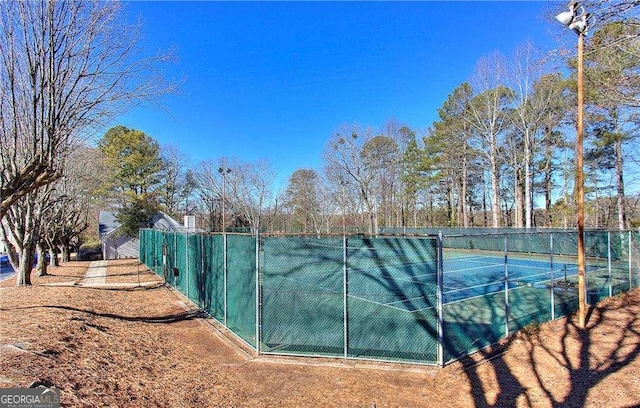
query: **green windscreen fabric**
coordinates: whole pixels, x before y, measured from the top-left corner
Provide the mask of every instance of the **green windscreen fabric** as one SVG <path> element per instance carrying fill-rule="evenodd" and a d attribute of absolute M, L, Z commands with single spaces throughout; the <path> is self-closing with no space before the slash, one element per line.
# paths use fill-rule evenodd
<path fill-rule="evenodd" d="M 202 243 L 206 236 L 189 234 L 187 238 L 187 294 L 190 300 L 203 309 L 202 294 L 200 287 L 201 280 L 204 273 L 203 266 L 204 257 L 202 251 Z"/>
<path fill-rule="evenodd" d="M 435 239 L 401 238 L 385 238 L 349 237 L 347 243 L 347 281 L 348 295 L 347 300 L 348 356 L 356 358 L 426 362 L 437 363 L 437 267 L 436 243 Z"/>
<path fill-rule="evenodd" d="M 630 265 L 631 285 L 634 289 L 640 287 L 640 231 L 635 232 L 630 232 L 631 238 Z"/>
<path fill-rule="evenodd" d="M 346 242 L 346 258 L 343 238 L 321 237 L 263 237 L 262 242 L 263 257 L 262 268 L 262 293 L 261 338 L 263 351 L 284 354 L 318 355 L 436 363 L 437 359 L 437 330 L 435 241 L 431 239 L 348 238 Z"/>
<path fill-rule="evenodd" d="M 509 229 L 504 233 L 473 231 L 442 237 L 442 259 L 439 264 L 437 240 L 432 236 L 319 236 L 265 236 L 260 238 L 256 249 L 256 236 L 235 234 L 191 234 L 144 229 L 139 232 L 141 261 L 152 270 L 250 345 L 270 354 L 308 355 L 434 364 L 453 361 L 492 344 L 530 324 L 537 324 L 576 312 L 578 307 L 577 232 L 544 230 L 528 231 Z M 585 231 L 587 303 L 591 304 L 640 285 L 640 233 L 636 231 Z M 438 299 L 438 268 L 442 264 L 442 304 Z M 439 334 L 438 318 L 439 310 L 442 314 L 442 330 Z M 438 341 L 442 334 L 441 355 Z"/>
<path fill-rule="evenodd" d="M 148 236 L 147 230 L 140 229 L 138 233 L 138 238 L 140 243 L 139 250 L 139 256 L 140 262 L 146 265 L 151 264 L 150 260 L 149 252 L 150 246 L 149 244 L 151 241 Z"/>
<path fill-rule="evenodd" d="M 613 255 L 612 270 L 612 283 L 614 287 L 614 294 L 620 293 L 631 289 L 636 286 L 633 281 L 633 263 L 638 261 L 638 257 L 633 257 L 633 232 L 611 232 L 612 240 L 612 249 L 617 255 Z"/>
<path fill-rule="evenodd" d="M 174 268 L 177 268 L 177 263 L 176 244 L 175 233 L 167 232 L 163 234 L 163 245 L 166 245 L 167 251 L 165 267 L 163 267 L 163 275 L 167 283 L 172 286 L 176 288 L 176 278 L 174 272 L 173 273 Z"/>
<path fill-rule="evenodd" d="M 220 235 L 210 235 L 204 237 L 203 244 L 203 274 L 200 279 L 199 286 L 202 293 L 201 297 L 204 310 L 221 322 L 225 323 L 225 300 L 226 288 L 225 290 L 224 261 L 225 252 L 224 243 L 224 236 Z"/>
<path fill-rule="evenodd" d="M 344 267 L 343 242 L 342 238 L 303 237 L 265 237 L 261 239 L 263 257 L 261 268 L 262 272 L 261 349 L 265 352 L 293 354 L 328 355 L 342 355 L 344 348 L 344 300 L 343 285 Z"/>
<path fill-rule="evenodd" d="M 186 282 L 188 274 L 187 267 L 187 239 L 186 234 L 174 233 L 175 262 L 174 271 L 174 285 L 182 294 L 187 295 L 187 286 Z"/>
<path fill-rule="evenodd" d="M 256 263 L 256 240 L 255 236 L 239 235 L 227 235 L 227 261 L 228 265 L 227 276 L 227 327 L 251 345 L 257 348 L 256 327 L 256 298 L 257 294 L 256 279 L 257 268 Z"/>
<path fill-rule="evenodd" d="M 150 269 L 154 271 L 157 275 L 162 276 L 163 255 L 162 252 L 163 236 L 161 231 L 155 230 L 147 230 L 147 242 L 149 246 L 149 252 L 152 259 L 150 261 L 147 265 Z"/>

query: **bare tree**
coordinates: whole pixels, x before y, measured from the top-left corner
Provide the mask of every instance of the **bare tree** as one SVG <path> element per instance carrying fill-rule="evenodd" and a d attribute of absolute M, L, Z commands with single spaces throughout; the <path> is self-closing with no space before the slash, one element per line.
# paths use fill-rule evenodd
<path fill-rule="evenodd" d="M 50 206 L 50 212 L 44 215 L 43 225 L 44 227 L 43 234 L 47 242 L 51 259 L 54 259 L 55 252 L 58 248 L 63 262 L 68 262 L 70 257 L 70 249 L 83 231 L 88 227 L 88 219 L 92 209 L 97 209 L 98 203 L 102 204 L 101 195 L 104 184 L 104 179 L 107 175 L 106 165 L 100 159 L 101 155 L 98 149 L 87 146 L 81 146 L 71 153 L 65 166 L 63 178 L 54 184 L 55 192 L 50 201 L 56 204 Z"/>
<path fill-rule="evenodd" d="M 531 228 L 533 221 L 533 166 L 535 157 L 546 138 L 550 136 L 550 132 L 545 130 L 545 125 L 550 124 L 549 115 L 557 119 L 557 113 L 558 101 L 561 101 L 563 88 L 557 86 L 552 77 L 544 77 L 547 73 L 543 54 L 528 41 L 516 48 L 509 67 L 509 85 L 513 92 L 513 108 L 509 117 L 516 130 L 515 135 L 519 146 L 522 150 L 520 167 L 524 173 L 515 180 L 523 179 L 524 185 L 523 203 L 524 213 L 524 223 L 526 228 Z M 515 226 L 520 226 L 522 217 L 517 217 Z M 516 188 L 520 182 L 516 182 Z"/>
<path fill-rule="evenodd" d="M 16 200 L 15 204 L 9 207 L 0 223 L 0 238 L 6 247 L 9 260 L 16 274 L 16 284 L 19 286 L 31 284 L 31 267 L 36 246 L 38 242 L 43 211 L 42 204 L 46 201 L 50 193 L 50 188 L 45 189 L 37 189 L 23 195 Z"/>
<path fill-rule="evenodd" d="M 471 83 L 472 87 L 476 93 L 467 104 L 468 112 L 463 116 L 467 122 L 470 130 L 478 137 L 472 146 L 481 152 L 486 162 L 491 182 L 491 204 L 492 224 L 494 228 L 500 226 L 500 167 L 501 161 L 500 152 L 505 129 L 509 125 L 505 113 L 505 109 L 512 99 L 512 91 L 505 86 L 505 74 L 506 64 L 504 56 L 498 52 L 480 59 L 476 67 Z"/>
<path fill-rule="evenodd" d="M 601 70 L 621 73 L 614 80 L 598 81 L 597 85 L 603 97 L 607 98 L 610 103 L 635 108 L 640 107 L 640 64 L 628 64 L 621 66 L 620 62 L 624 60 L 636 62 L 640 60 L 640 3 L 636 0 L 590 0 L 585 3 L 585 7 L 591 13 L 597 16 L 594 27 L 591 27 L 591 31 L 611 31 L 611 27 L 617 27 L 617 35 L 601 36 L 598 41 L 590 42 L 585 57 L 589 60 L 592 53 L 609 56 L 614 58 L 602 58 L 599 62 Z"/>
<path fill-rule="evenodd" d="M 200 208 L 206 218 L 207 226 L 211 232 L 220 227 L 221 222 L 220 216 L 222 209 L 222 181 L 218 169 L 221 168 L 221 164 L 211 159 L 201 162 L 194 168 L 194 175 L 196 186 L 196 193 L 198 197 Z"/>
<path fill-rule="evenodd" d="M 156 73 L 155 66 L 169 57 L 164 55 L 147 58 L 136 58 L 139 27 L 126 24 L 121 14 L 121 5 L 115 2 L 81 1 L 58 1 L 49 0 L 40 2 L 0 1 L 0 179 L 2 186 L 0 216 L 4 216 L 15 205 L 23 207 L 12 211 L 14 217 L 20 214 L 25 218 L 23 225 L 39 222 L 34 211 L 36 207 L 37 189 L 62 177 L 65 157 L 79 141 L 94 134 L 110 118 L 143 101 L 150 101 L 159 95 L 172 91 L 175 85 L 164 82 Z M 30 260 L 32 251 L 31 238 L 13 241 L 28 243 L 27 247 L 10 247 L 11 251 L 24 253 Z M 20 272 L 17 279 L 19 284 L 30 282 Z M 24 231 L 14 230 L 12 236 L 22 236 Z M 10 227 L 17 224 L 8 222 L 2 225 Z"/>
<path fill-rule="evenodd" d="M 226 177 L 228 182 L 227 191 L 229 203 L 236 215 L 236 217 L 240 216 L 247 222 L 254 233 L 260 230 L 262 217 L 263 213 L 271 198 L 272 190 L 272 185 L 276 177 L 276 173 L 271 164 L 265 160 L 259 160 L 255 162 L 243 162 L 237 159 L 233 159 L 230 163 L 229 167 L 231 170 Z"/>
<path fill-rule="evenodd" d="M 400 171 L 401 154 L 398 145 L 394 139 L 388 136 L 378 135 L 367 141 L 362 147 L 361 155 L 364 166 L 364 170 L 369 173 L 372 180 L 372 192 L 375 196 L 376 203 L 379 203 L 379 211 L 384 226 L 393 226 L 393 219 L 395 191 L 397 188 Z"/>
<path fill-rule="evenodd" d="M 379 207 L 374 183 L 375 179 L 371 166 L 367 167 L 363 153 L 363 148 L 372 138 L 372 132 L 369 128 L 363 132 L 358 126 L 343 125 L 327 143 L 323 156 L 326 166 L 326 172 L 329 180 L 337 186 L 336 190 L 340 189 L 339 184 L 344 183 L 357 192 L 359 201 L 364 207 L 367 223 L 368 233 L 377 234 L 378 226 L 377 212 Z"/>
<path fill-rule="evenodd" d="M 209 220 L 209 229 L 216 229 L 221 221 L 221 211 L 232 212 L 235 226 L 248 225 L 253 232 L 260 230 L 263 214 L 270 202 L 273 184 L 276 174 L 269 162 L 263 160 L 254 162 L 244 162 L 239 159 L 219 158 L 215 160 L 209 160 L 199 163 L 194 170 L 194 178 L 197 185 L 196 189 L 202 206 Z"/>

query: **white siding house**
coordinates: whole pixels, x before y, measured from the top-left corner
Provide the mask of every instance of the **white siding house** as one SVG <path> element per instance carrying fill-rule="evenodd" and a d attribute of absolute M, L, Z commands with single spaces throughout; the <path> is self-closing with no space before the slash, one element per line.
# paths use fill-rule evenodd
<path fill-rule="evenodd" d="M 99 217 L 99 238 L 102 244 L 103 259 L 107 260 L 110 259 L 135 258 L 139 257 L 139 238 L 132 238 L 122 234 L 119 230 L 120 224 L 116 218 L 118 212 L 106 211 L 101 211 Z M 162 212 L 158 212 L 152 219 L 152 228 L 167 231 L 185 232 L 187 230 L 180 223 Z"/>

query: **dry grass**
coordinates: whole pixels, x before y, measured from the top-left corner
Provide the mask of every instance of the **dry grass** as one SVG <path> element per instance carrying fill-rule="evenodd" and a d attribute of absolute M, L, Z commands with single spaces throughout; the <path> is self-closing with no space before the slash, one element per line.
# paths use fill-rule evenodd
<path fill-rule="evenodd" d="M 89 262 L 72 262 L 52 270 L 52 276 L 35 278 L 33 287 L 15 288 L 13 280 L 0 283 L 0 387 L 26 387 L 36 381 L 53 384 L 61 389 L 64 406 L 277 406 L 359 406 L 363 407 L 484 406 L 561 406 L 625 407 L 640 404 L 640 289 L 604 302 L 593 311 L 587 331 L 577 329 L 572 320 L 565 319 L 543 325 L 526 335 L 515 336 L 491 350 L 485 350 L 465 360 L 440 369 L 425 367 L 368 364 L 337 360 L 249 358 L 196 311 L 184 309 L 184 297 L 164 286 L 152 288 L 100 289 L 77 286 L 43 286 L 47 283 L 81 281 Z M 127 282 L 136 283 L 138 279 L 138 262 L 129 260 L 109 263 L 107 283 Z M 158 277 L 141 268 L 140 282 L 156 281 Z"/>

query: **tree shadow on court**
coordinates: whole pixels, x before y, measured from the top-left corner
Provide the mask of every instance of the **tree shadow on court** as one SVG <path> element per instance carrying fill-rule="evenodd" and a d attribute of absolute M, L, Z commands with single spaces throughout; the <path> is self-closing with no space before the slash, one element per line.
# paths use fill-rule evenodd
<path fill-rule="evenodd" d="M 444 313 L 442 345 L 445 355 L 451 358 L 460 358 L 464 368 L 461 372 L 468 380 L 474 405 L 478 407 L 492 406 L 499 407 L 515 406 L 524 401 L 527 406 L 540 405 L 540 398 L 532 390 L 534 381 L 551 406 L 585 406 L 590 390 L 626 365 L 640 357 L 640 317 L 639 308 L 624 301 L 608 301 L 615 306 L 606 306 L 595 309 L 587 330 L 577 329 L 575 318 L 568 317 L 551 324 L 560 328 L 555 332 L 539 335 L 540 326 L 550 319 L 550 295 L 552 289 L 526 286 L 510 290 L 511 297 L 508 308 L 503 293 L 496 294 L 486 293 L 460 303 L 461 307 L 457 310 L 451 306 L 444 305 Z M 416 302 L 416 289 L 422 289 L 422 300 L 427 300 L 436 311 L 437 300 L 419 278 L 425 267 L 405 269 L 416 279 L 416 288 L 408 288 L 384 262 L 390 254 L 377 251 L 365 241 L 378 267 L 377 272 L 371 269 L 358 271 L 402 300 L 423 330 L 436 339 L 438 335 L 437 328 L 421 315 L 430 309 Z M 388 240 L 387 247 L 396 259 L 407 259 L 407 252 L 421 254 L 423 250 L 414 246 L 417 241 L 409 241 L 410 246 L 394 245 L 394 240 Z M 525 356 L 528 375 L 522 376 L 522 369 L 505 357 L 516 345 L 518 354 L 523 343 L 526 347 Z M 555 299 L 556 315 L 570 312 L 577 293 L 564 296 Z M 558 375 L 563 376 L 561 387 L 566 387 L 566 392 L 558 392 Z M 508 323 L 510 336 L 505 336 L 505 313 L 509 316 Z M 624 311 L 621 317 L 609 317 L 617 311 Z M 430 256 L 424 256 L 420 262 L 430 263 Z M 550 347 L 553 338 L 558 340 L 555 347 Z M 601 346 L 604 338 L 609 348 Z M 549 361 L 554 362 L 555 367 L 549 368 Z M 472 356 L 462 357 L 471 352 Z"/>
<path fill-rule="evenodd" d="M 436 255 L 434 241 L 427 238 L 360 237 L 349 240 L 348 259 L 349 300 L 363 298 L 370 301 L 380 296 L 380 300 L 377 306 L 378 311 L 384 311 L 386 318 L 383 322 L 375 314 L 368 316 L 361 316 L 358 320 L 369 321 L 360 331 L 366 330 L 375 333 L 368 338 L 378 338 L 381 342 L 386 340 L 386 348 L 379 351 L 385 357 L 392 359 L 406 359 L 410 361 L 424 361 L 437 362 L 437 342 L 438 334 L 437 295 L 435 283 L 436 273 L 434 260 Z M 372 350 L 363 349 L 358 352 L 364 357 L 370 355 Z M 406 316 L 410 316 L 411 324 L 407 321 Z M 396 338 L 399 331 L 402 338 Z M 353 282 L 360 283 L 358 288 Z"/>
<path fill-rule="evenodd" d="M 379 277 L 370 277 L 403 300 L 418 326 L 429 336 L 437 341 L 439 334 L 437 324 L 438 302 L 436 290 L 437 286 L 437 274 L 435 258 L 436 254 L 421 247 L 422 241 L 416 239 L 397 241 L 391 239 L 387 241 L 392 251 L 392 258 L 399 259 L 413 258 L 418 267 L 405 269 L 415 284 L 408 286 L 381 264 Z M 496 301 L 496 297 L 489 292 L 475 299 L 475 306 L 458 303 L 459 308 L 450 310 L 443 304 L 442 338 L 441 337 L 444 362 L 464 356 L 475 348 L 488 359 L 489 349 L 484 347 L 500 341 L 500 325 L 504 320 L 504 305 Z M 496 359 L 493 363 L 501 373 L 497 379 L 500 390 L 494 406 L 513 406 L 519 395 L 524 394 L 526 388 L 502 361 Z M 482 387 L 482 377 L 474 369 L 464 371 L 469 381 L 475 406 L 482 407 L 492 405 Z M 381 254 L 373 252 L 375 259 L 388 259 L 390 254 Z M 431 275 L 432 281 L 425 285 L 424 273 Z M 510 338 L 503 341 L 502 347 L 509 347 Z M 483 316 L 474 315 L 474 311 L 480 314 Z M 425 319 L 425 314 L 432 315 Z M 417 292 L 421 296 L 416 298 Z"/>

